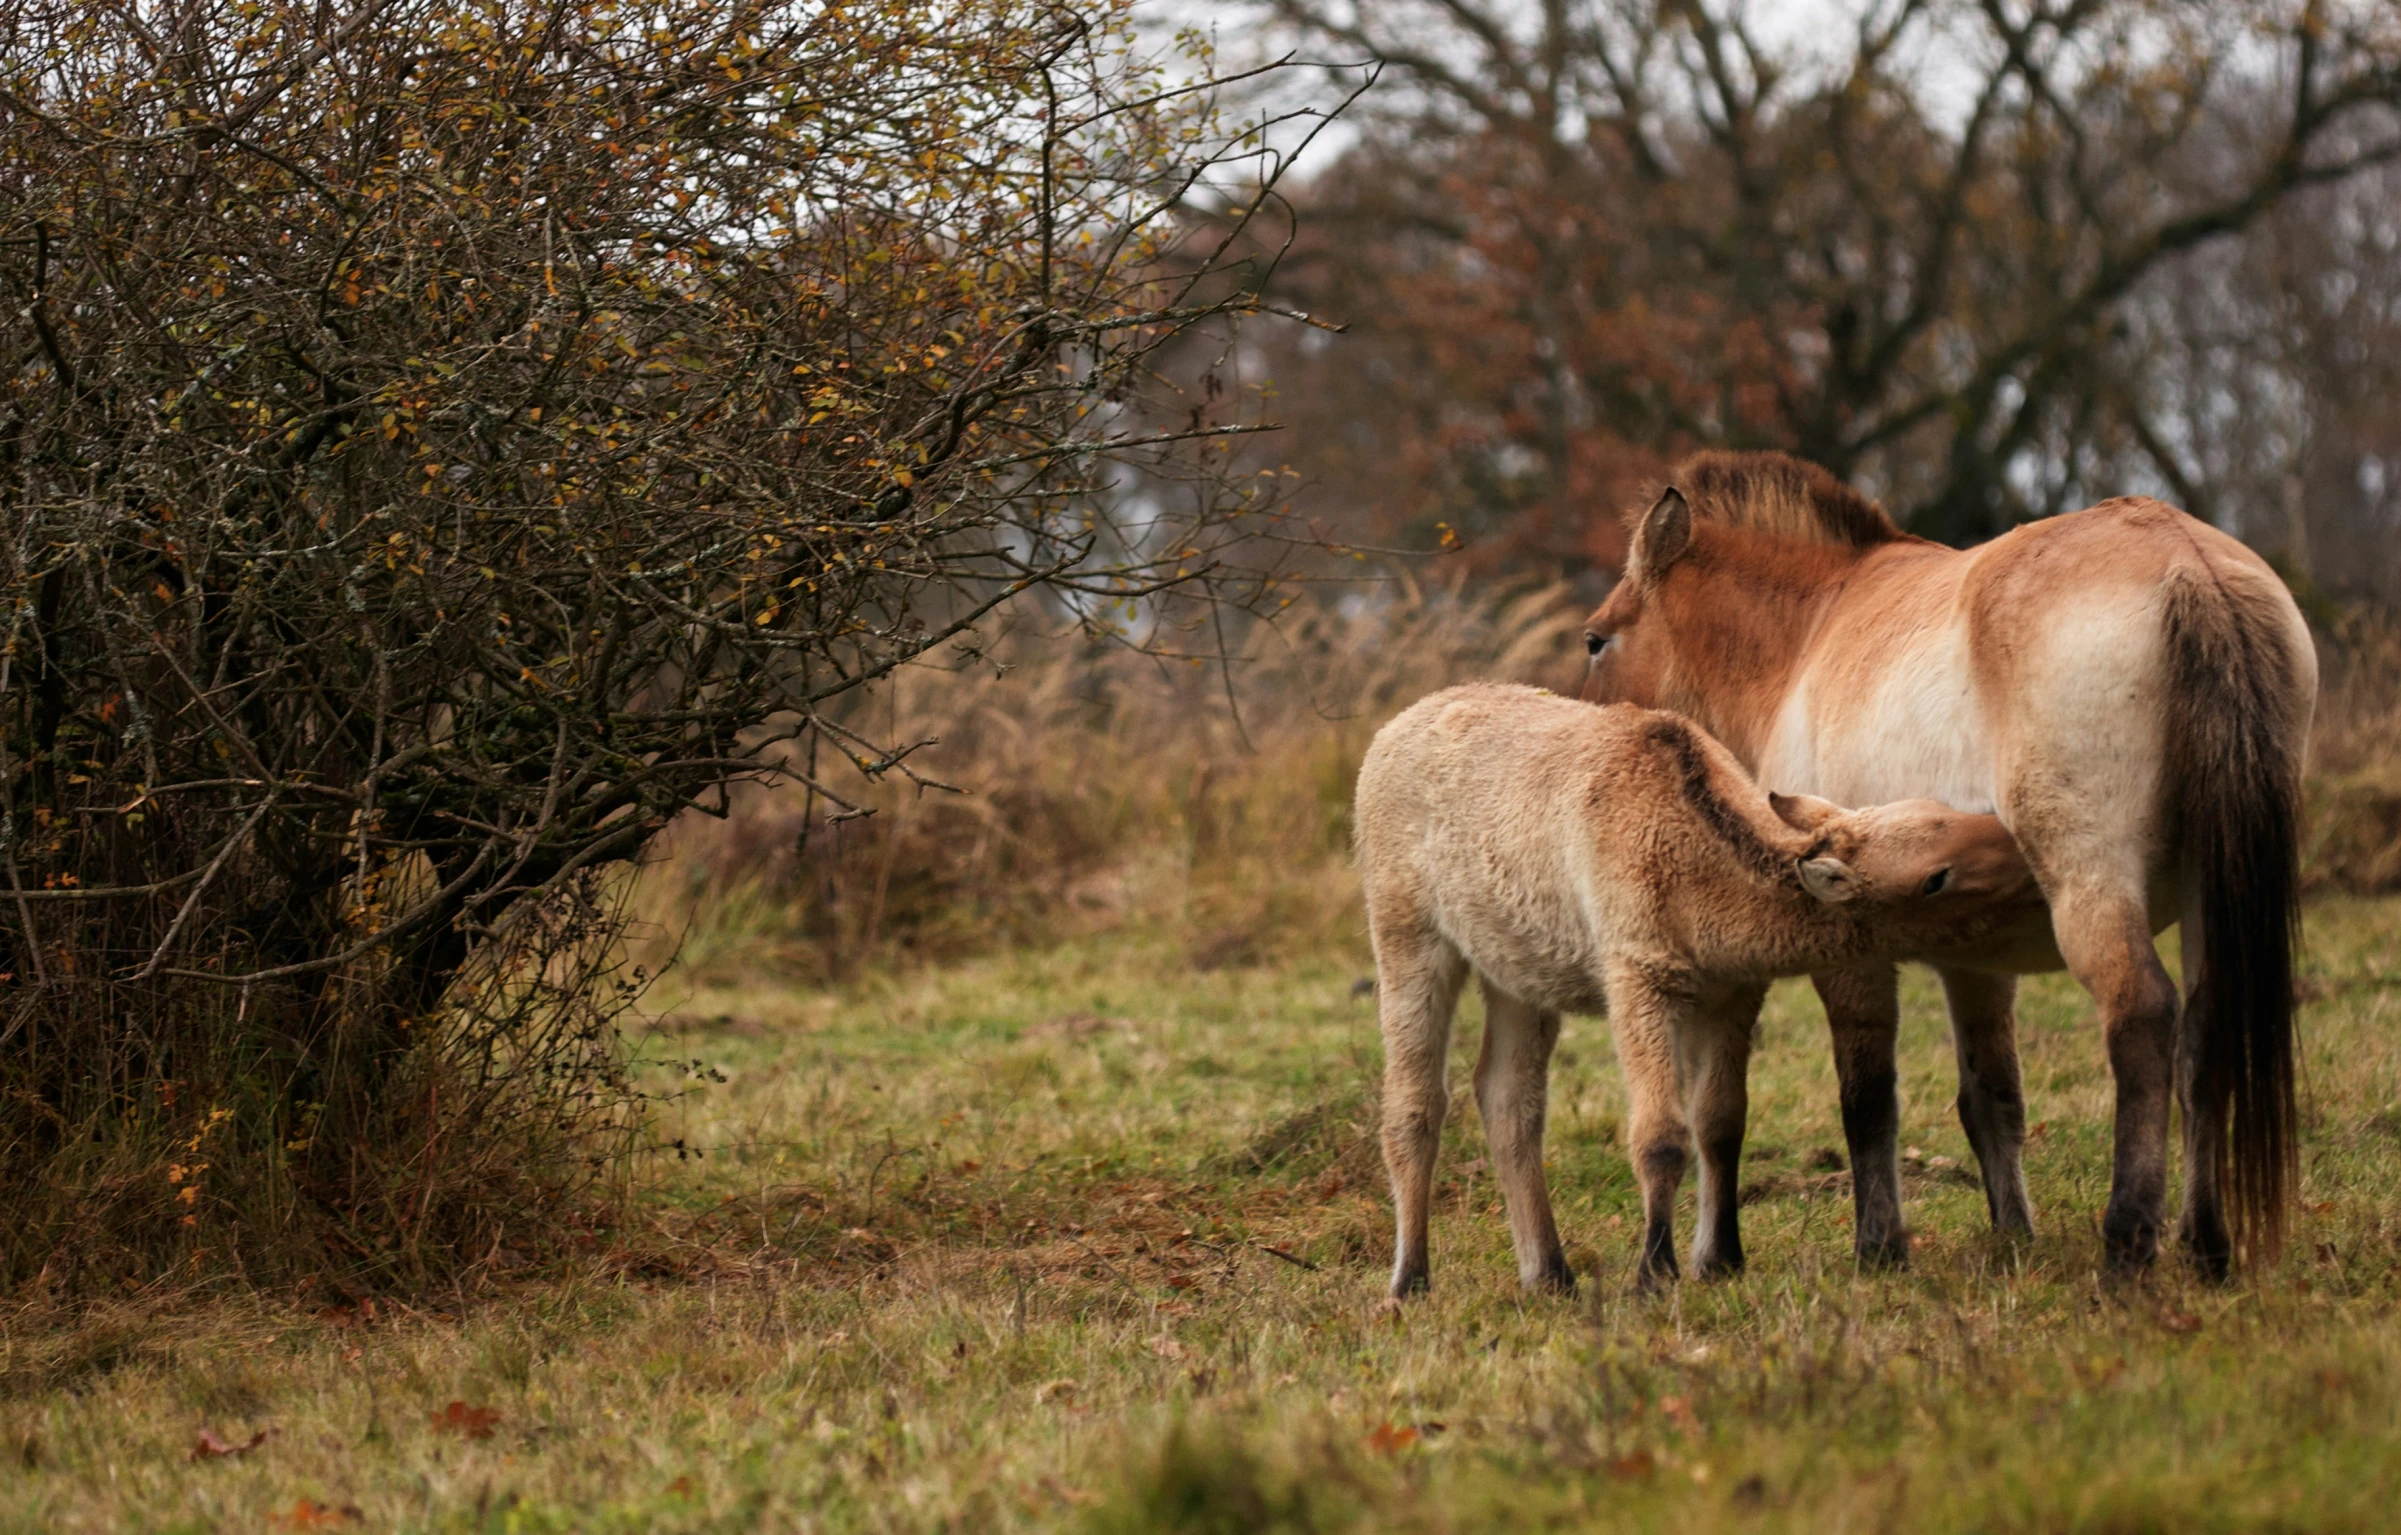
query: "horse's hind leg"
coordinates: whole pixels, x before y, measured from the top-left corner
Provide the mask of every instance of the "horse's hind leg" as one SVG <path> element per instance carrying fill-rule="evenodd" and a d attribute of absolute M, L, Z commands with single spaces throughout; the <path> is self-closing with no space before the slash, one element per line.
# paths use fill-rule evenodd
<path fill-rule="evenodd" d="M 1739 1231 L 1739 1169 L 1747 1118 L 1747 1068 L 1765 987 L 1746 988 L 1696 1015 L 1683 1047 L 1690 1124 L 1700 1163 L 1697 1230 L 1692 1269 L 1701 1278 L 1726 1277 L 1741 1271 L 1745 1262 Z"/>
<path fill-rule="evenodd" d="M 2120 1272 L 2145 1268 L 2155 1259 L 2165 1200 L 2167 1133 L 2175 1070 L 2178 995 L 2153 947 L 2146 906 L 2139 883 L 2129 879 L 2121 887 L 2098 883 L 2071 885 L 2050 894 L 2055 936 L 2069 970 L 2098 1003 L 2116 1092 L 2112 1186 L 2102 1228 L 2107 1263 Z"/>
<path fill-rule="evenodd" d="M 1828 1018 L 1839 1085 L 1841 1115 L 1851 1164 L 1855 1211 L 1855 1253 L 1863 1267 L 1891 1267 L 1906 1264 L 1910 1240 L 1901 1213 L 1898 1159 L 1897 1033 L 1899 1016 L 1896 969 L 1889 964 L 1870 964 L 1812 976 Z"/>
<path fill-rule="evenodd" d="M 2013 976 L 1947 969 L 1938 972 L 1946 993 L 1959 1075 L 1957 1113 L 1980 1167 L 1994 1231 L 2008 1237 L 2032 1235 L 2031 1209 L 2023 1174 L 2025 1107 L 2015 1036 Z"/>
<path fill-rule="evenodd" d="M 1486 1031 L 1473 1083 L 1495 1170 L 1505 1200 L 1521 1282 L 1528 1289 L 1572 1293 L 1576 1282 L 1563 1253 L 1548 1195 L 1543 1163 L 1549 1063 L 1560 1027 L 1559 1014 L 1534 1007 L 1485 980 Z"/>
<path fill-rule="evenodd" d="M 1396 1208 L 1396 1247 L 1391 1292 L 1397 1298 L 1424 1291 L 1429 1283 L 1428 1230 L 1432 1174 L 1447 1103 L 1446 1061 L 1456 1000 L 1466 972 L 1465 960 L 1451 944 L 1409 913 L 1390 920 L 1379 917 L 1372 922 L 1378 973 L 1377 996 L 1386 1057 L 1382 1102 L 1382 1140 Z"/>

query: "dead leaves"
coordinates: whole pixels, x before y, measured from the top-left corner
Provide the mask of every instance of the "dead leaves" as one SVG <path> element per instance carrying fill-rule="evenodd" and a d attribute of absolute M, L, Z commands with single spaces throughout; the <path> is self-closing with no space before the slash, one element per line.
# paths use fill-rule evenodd
<path fill-rule="evenodd" d="M 454 1399 L 444 1408 L 431 1415 L 431 1425 L 437 1432 L 452 1432 L 473 1440 L 487 1440 L 492 1438 L 501 1419 L 501 1413 L 488 1406 L 471 1406 L 462 1400 Z"/>
<path fill-rule="evenodd" d="M 229 1440 L 212 1429 L 203 1427 L 187 1458 L 194 1462 L 246 1455 L 264 1444 L 271 1431 L 262 1428 L 246 1441 Z"/>
<path fill-rule="evenodd" d="M 1378 1425 L 1366 1435 L 1365 1441 L 1369 1449 L 1381 1454 L 1395 1454 L 1416 1444 L 1422 1435 L 1415 1426 L 1396 1426 L 1387 1422 Z"/>
<path fill-rule="evenodd" d="M 1449 1426 L 1440 1420 L 1408 1425 L 1396 1425 L 1388 1421 L 1375 1426 L 1365 1437 L 1367 1447 L 1378 1454 L 1395 1455 L 1425 1442 L 1445 1432 Z"/>
<path fill-rule="evenodd" d="M 332 1505 L 315 1502 L 304 1497 L 295 1501 L 288 1511 L 270 1511 L 267 1517 L 270 1524 L 295 1531 L 327 1529 L 350 1523 L 364 1523 L 364 1511 L 355 1504 Z"/>

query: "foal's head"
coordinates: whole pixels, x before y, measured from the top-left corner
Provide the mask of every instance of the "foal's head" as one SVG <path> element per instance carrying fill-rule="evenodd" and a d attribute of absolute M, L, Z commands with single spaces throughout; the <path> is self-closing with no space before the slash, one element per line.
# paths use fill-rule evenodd
<path fill-rule="evenodd" d="M 1771 808 L 1789 825 L 1815 838 L 1798 866 L 1802 883 L 1814 896 L 1831 903 L 1858 902 L 1865 906 L 1919 905 L 1930 918 L 1970 917 L 2030 904 L 2040 899 L 2034 875 L 2012 835 L 1995 815 L 1964 813 L 1927 799 L 1906 800 L 1849 811 L 1816 797 L 1770 794 Z"/>

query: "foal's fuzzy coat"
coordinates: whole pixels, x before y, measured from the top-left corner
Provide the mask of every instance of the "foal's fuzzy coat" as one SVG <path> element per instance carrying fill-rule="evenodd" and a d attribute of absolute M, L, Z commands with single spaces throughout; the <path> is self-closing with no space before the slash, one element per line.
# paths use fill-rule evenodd
<path fill-rule="evenodd" d="M 1398 1215 L 1394 1295 L 1425 1287 L 1430 1173 L 1447 1101 L 1444 1063 L 1456 997 L 1470 967 L 1482 977 L 1488 1020 L 1474 1082 L 1525 1285 L 1572 1288 L 1541 1170 L 1548 1064 L 1563 1011 L 1609 1013 L 1630 1102 L 1629 1141 L 1647 1215 L 1641 1272 L 1648 1283 L 1675 1277 L 1672 1204 L 1694 1142 L 1702 1165 L 1695 1271 L 1724 1274 L 1742 1266 L 1736 1195 L 1752 1028 L 1768 980 L 1868 954 L 1907 955 L 1969 943 L 2040 903 L 2031 873 L 2001 823 L 1920 800 L 1850 812 L 1817 799 L 1772 797 L 1758 790 L 1725 748 L 1680 716 L 1626 706 L 1599 708 L 1521 686 L 1473 685 L 1433 694 L 1380 731 L 1360 768 L 1355 840 L 1374 944 L 1386 1065 L 1382 1131 Z"/>

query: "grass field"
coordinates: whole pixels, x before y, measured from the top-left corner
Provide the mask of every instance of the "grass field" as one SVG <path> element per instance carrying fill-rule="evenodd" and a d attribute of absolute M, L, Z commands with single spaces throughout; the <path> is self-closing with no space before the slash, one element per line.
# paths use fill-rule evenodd
<path fill-rule="evenodd" d="M 1553 1182 L 1584 1292 L 1573 1302 L 1520 1298 L 1469 1098 L 1461 1091 L 1440 1176 L 1433 1297 L 1395 1316 L 1377 1305 L 1389 1252 L 1371 1097 L 1379 1056 L 1362 945 L 1260 965 L 1201 968 L 1176 936 L 1128 934 L 807 990 L 762 980 L 736 945 L 660 987 L 644 1073 L 667 1094 L 626 1228 L 592 1233 L 587 1262 L 437 1309 L 185 1295 L 60 1316 L 15 1313 L 0 1332 L 0 1524 L 13 1529 L 1249 1529 L 2366 1530 L 2392 1527 L 2401 1474 L 2401 901 L 2333 900 L 2308 918 L 2306 1213 L 2285 1263 L 2212 1291 L 2170 1265 L 2145 1283 L 2113 1287 L 2097 1277 L 2109 1094 L 2087 1002 L 2063 977 L 2030 982 L 2021 1005 L 2040 1239 L 2021 1251 L 1993 1246 L 1948 1101 L 1952 1070 L 1930 981 L 1910 981 L 1904 1064 L 1914 1268 L 1897 1276 L 1853 1273 L 1833 1085 L 1814 998 L 1789 982 L 1771 998 L 1755 1073 L 1746 1277 L 1647 1299 L 1629 1290 L 1635 1211 L 1605 1024 L 1571 1021 L 1554 1083 Z M 1477 1022 L 1469 1002 L 1453 1072 L 1462 1089 Z M 224 1444 L 255 1449 L 194 1458 L 204 1429 Z"/>

